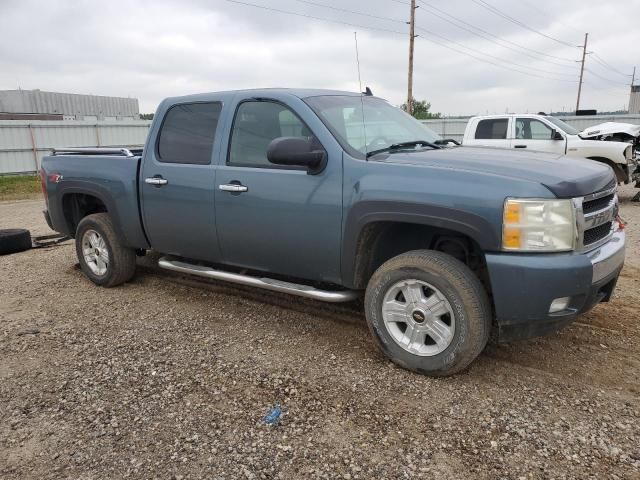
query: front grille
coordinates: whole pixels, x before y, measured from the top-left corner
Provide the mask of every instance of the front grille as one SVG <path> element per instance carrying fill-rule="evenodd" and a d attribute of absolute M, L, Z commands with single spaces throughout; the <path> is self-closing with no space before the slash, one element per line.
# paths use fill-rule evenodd
<path fill-rule="evenodd" d="M 596 248 L 606 242 L 613 234 L 613 229 L 615 218 L 617 214 L 618 204 L 615 181 L 612 186 L 576 200 L 578 208 L 577 224 L 579 237 L 579 242 L 578 246 L 579 250 L 583 250 Z"/>
<path fill-rule="evenodd" d="M 611 192 L 611 194 L 598 198 L 592 200 L 588 200 L 583 202 L 583 213 L 586 215 L 593 212 L 601 210 L 607 207 L 611 203 L 614 198 L 615 194 Z"/>
<path fill-rule="evenodd" d="M 583 244 L 585 247 L 595 243 L 603 239 L 608 236 L 611 231 L 612 226 L 612 222 L 610 221 L 585 231 L 584 234 Z"/>

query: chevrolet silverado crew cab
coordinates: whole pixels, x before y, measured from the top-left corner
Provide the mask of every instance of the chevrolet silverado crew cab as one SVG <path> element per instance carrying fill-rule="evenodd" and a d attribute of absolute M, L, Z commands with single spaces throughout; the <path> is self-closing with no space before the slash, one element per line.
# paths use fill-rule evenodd
<path fill-rule="evenodd" d="M 523 338 L 554 331 L 611 296 L 624 261 L 625 235 L 619 218 L 615 174 L 608 165 L 531 152 L 515 154 L 507 150 L 472 147 L 440 147 L 438 137 L 403 111 L 374 96 L 326 90 L 269 89 L 202 94 L 164 100 L 159 106 L 143 150 L 68 148 L 43 158 L 41 176 L 47 201 L 46 220 L 54 230 L 74 237 L 81 270 L 98 286 L 113 287 L 133 278 L 137 256 L 151 250 L 160 253 L 159 268 L 283 292 L 329 302 L 353 301 L 363 296 L 365 316 L 375 342 L 390 359 L 402 366 L 429 375 L 448 375 L 465 368 L 483 350 L 492 331 L 501 339 Z"/>
<path fill-rule="evenodd" d="M 471 118 L 466 127 L 462 144 L 469 146 L 486 146 L 519 150 L 532 150 L 557 154 L 561 159 L 565 156 L 586 158 L 606 164 L 612 167 L 616 175 L 618 183 L 629 183 L 635 179 L 637 163 L 633 145 L 627 142 L 622 142 L 587 139 L 582 138 L 580 132 L 560 119 L 546 115 L 522 114 L 507 114 L 503 115 L 477 116 Z"/>

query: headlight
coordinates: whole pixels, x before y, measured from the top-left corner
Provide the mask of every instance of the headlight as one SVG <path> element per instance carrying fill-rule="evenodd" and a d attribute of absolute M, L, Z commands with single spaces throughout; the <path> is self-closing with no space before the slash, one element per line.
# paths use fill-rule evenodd
<path fill-rule="evenodd" d="M 628 164 L 632 164 L 633 162 L 633 147 L 634 146 L 630 145 L 625 149 L 624 154 L 625 158 Z"/>
<path fill-rule="evenodd" d="M 570 199 L 547 200 L 507 199 L 504 204 L 502 245 L 504 250 L 513 251 L 536 252 L 548 252 L 569 251 L 574 249 L 577 235 L 574 207 Z"/>

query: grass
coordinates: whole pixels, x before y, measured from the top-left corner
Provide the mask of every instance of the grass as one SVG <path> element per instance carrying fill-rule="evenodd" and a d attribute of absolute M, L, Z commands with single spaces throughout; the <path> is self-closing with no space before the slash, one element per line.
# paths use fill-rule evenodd
<path fill-rule="evenodd" d="M 9 175 L 1 176 L 0 174 L 0 200 L 12 200 L 32 198 L 41 193 L 40 178 L 36 175 Z"/>

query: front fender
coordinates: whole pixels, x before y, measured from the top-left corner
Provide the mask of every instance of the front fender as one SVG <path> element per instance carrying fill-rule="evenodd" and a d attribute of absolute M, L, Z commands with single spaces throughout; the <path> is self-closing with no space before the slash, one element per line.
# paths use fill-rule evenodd
<path fill-rule="evenodd" d="M 356 265 L 359 239 L 366 226 L 376 222 L 397 222 L 447 229 L 467 236 L 472 239 L 485 251 L 495 250 L 499 247 L 501 240 L 498 229 L 485 218 L 477 214 L 445 206 L 416 203 L 392 201 L 362 201 L 353 205 L 348 214 L 345 225 L 341 264 L 342 275 L 344 284 L 352 289 L 356 281 Z"/>

